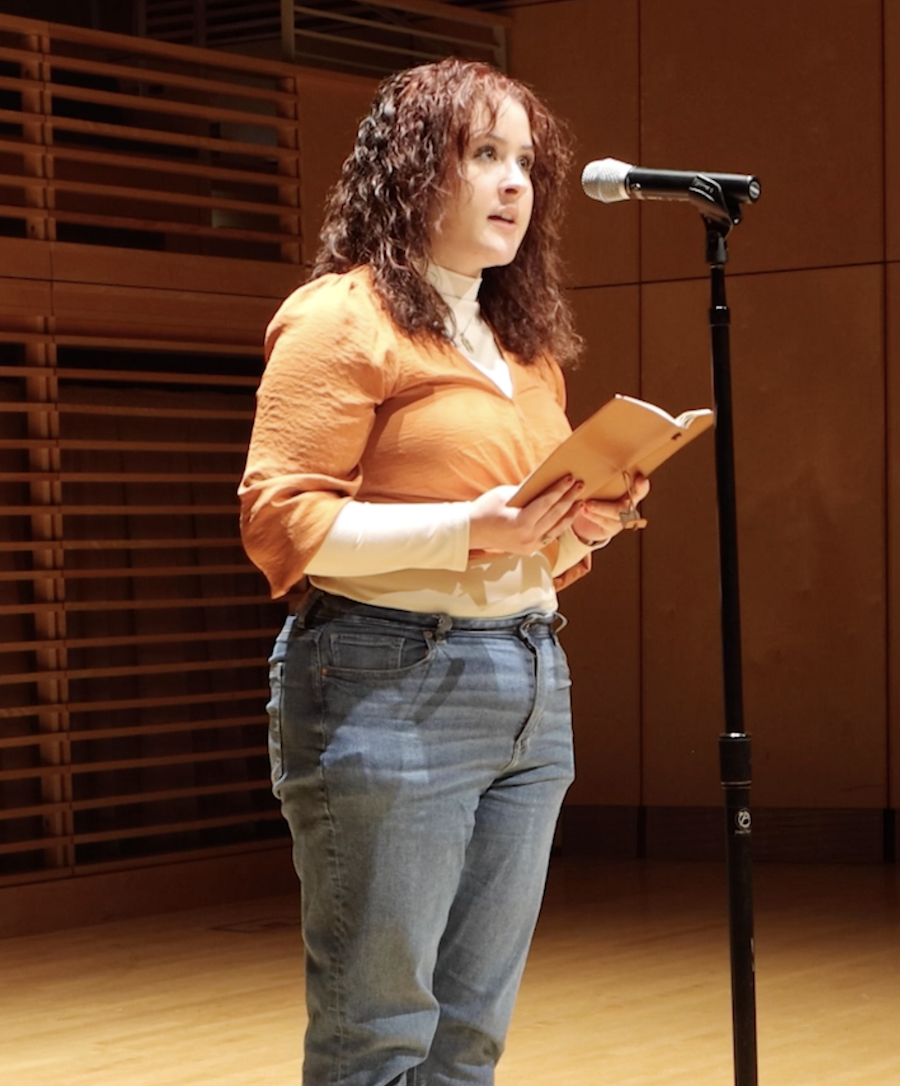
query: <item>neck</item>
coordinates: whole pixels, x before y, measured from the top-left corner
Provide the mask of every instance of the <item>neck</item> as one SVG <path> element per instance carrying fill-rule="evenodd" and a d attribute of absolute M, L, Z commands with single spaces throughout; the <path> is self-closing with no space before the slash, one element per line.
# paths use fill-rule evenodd
<path fill-rule="evenodd" d="M 445 297 L 469 300 L 476 300 L 482 281 L 481 275 L 474 277 L 463 274 L 430 262 L 426 270 L 426 279 L 433 286 Z"/>

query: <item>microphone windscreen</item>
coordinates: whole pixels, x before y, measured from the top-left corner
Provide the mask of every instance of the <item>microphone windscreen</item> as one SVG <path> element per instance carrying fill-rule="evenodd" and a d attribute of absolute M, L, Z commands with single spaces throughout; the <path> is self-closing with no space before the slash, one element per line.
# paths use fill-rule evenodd
<path fill-rule="evenodd" d="M 587 163 L 582 173 L 582 187 L 589 197 L 604 202 L 613 202 L 629 199 L 629 194 L 625 183 L 632 166 L 613 158 L 608 158 Z"/>

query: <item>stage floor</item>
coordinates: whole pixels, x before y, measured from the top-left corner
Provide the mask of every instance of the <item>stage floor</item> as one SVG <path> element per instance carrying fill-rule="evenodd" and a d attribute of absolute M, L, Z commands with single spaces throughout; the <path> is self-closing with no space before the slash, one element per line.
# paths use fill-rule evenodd
<path fill-rule="evenodd" d="M 287 1086 L 298 1083 L 304 1020 L 297 897 L 291 896 L 0 941 L 0 1079 L 7 1086 Z M 726 1086 L 734 1082 L 725 869 L 701 863 L 614 863 L 557 857 L 508 1046 L 497 1076 L 498 1086 Z M 893 1086 L 900 1083 L 900 872 L 897 866 L 788 866 L 758 863 L 754 870 L 759 1086 Z"/>

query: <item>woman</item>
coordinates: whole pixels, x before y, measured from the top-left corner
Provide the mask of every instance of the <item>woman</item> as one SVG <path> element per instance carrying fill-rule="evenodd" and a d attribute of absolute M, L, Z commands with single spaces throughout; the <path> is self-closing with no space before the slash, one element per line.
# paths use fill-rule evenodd
<path fill-rule="evenodd" d="M 555 822 L 572 773 L 568 667 L 555 635 L 557 590 L 589 570 L 590 552 L 621 530 L 620 515 L 632 502 L 582 501 L 580 480 L 562 479 L 521 510 L 507 504 L 517 485 L 568 433 L 560 364 L 574 359 L 579 346 L 562 293 L 557 255 L 560 195 L 569 160 L 558 123 L 529 89 L 485 65 L 449 60 L 402 72 L 381 86 L 329 204 L 313 279 L 284 302 L 267 332 L 267 360 L 241 494 L 244 545 L 279 597 L 299 582 L 312 586 L 284 627 L 271 659 L 270 743 L 274 788 L 291 828 L 302 895 L 308 1014 L 303 1082 L 309 1086 L 446 1086 L 493 1082 L 541 899 Z M 642 499 L 649 484 L 638 479 L 632 497 Z"/>

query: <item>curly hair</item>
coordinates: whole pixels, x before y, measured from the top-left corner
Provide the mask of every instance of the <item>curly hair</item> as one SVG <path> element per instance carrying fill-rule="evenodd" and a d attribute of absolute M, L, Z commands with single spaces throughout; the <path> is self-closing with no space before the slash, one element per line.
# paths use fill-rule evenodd
<path fill-rule="evenodd" d="M 563 213 L 562 182 L 572 160 L 566 130 L 529 87 L 483 63 L 450 59 L 401 71 L 380 85 L 367 117 L 360 124 L 355 145 L 330 196 L 312 278 L 368 264 L 379 296 L 395 323 L 411 336 L 445 340 L 448 311 L 442 298 L 420 273 L 429 258 L 431 228 L 444 202 L 460 183 L 467 150 L 486 109 L 491 127 L 504 100 L 510 97 L 522 105 L 530 123 L 535 160 L 531 175 L 534 197 L 531 221 L 514 260 L 508 265 L 485 269 L 479 299 L 482 312 L 502 346 L 529 364 L 548 352 L 564 365 L 577 359 L 582 343 L 574 328 L 570 307 L 564 295 L 559 247 Z"/>

